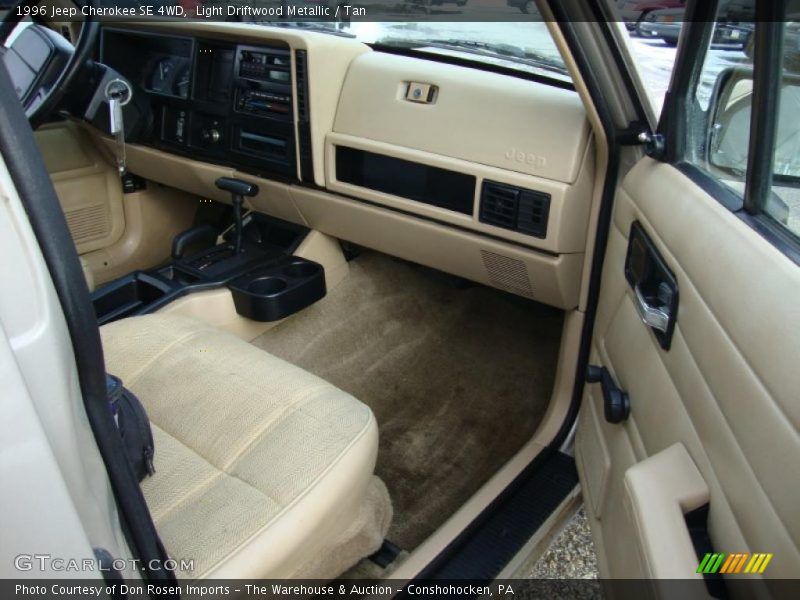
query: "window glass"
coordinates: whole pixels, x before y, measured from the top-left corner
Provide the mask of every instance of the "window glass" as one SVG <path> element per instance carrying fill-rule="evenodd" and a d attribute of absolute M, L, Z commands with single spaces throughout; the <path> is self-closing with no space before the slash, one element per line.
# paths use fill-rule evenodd
<path fill-rule="evenodd" d="M 740 196 L 744 195 L 749 144 L 751 114 L 755 2 L 751 0 L 722 0 L 719 4 L 717 18 L 698 82 L 693 95 L 696 102 L 690 122 L 687 158 L 717 178 Z"/>
<path fill-rule="evenodd" d="M 696 88 L 691 93 L 693 101 L 688 115 L 686 160 L 703 169 L 743 198 L 746 185 L 753 89 L 754 44 L 755 37 L 754 0 L 720 0 L 717 18 Z M 763 202 L 763 212 L 796 235 L 800 236 L 800 104 L 800 25 L 798 14 L 790 11 L 789 20 L 784 26 L 783 79 L 779 104 L 776 148 L 764 149 L 774 155 L 773 191 Z M 685 4 L 682 0 L 670 0 L 670 4 L 654 8 L 652 4 L 622 0 L 616 3 L 618 13 L 627 30 L 627 47 L 656 114 L 660 114 L 673 71 L 677 45 L 684 28 Z"/>
<path fill-rule="evenodd" d="M 627 43 L 630 54 L 656 114 L 660 114 L 673 70 L 680 36 L 684 28 L 685 0 L 672 0 L 656 3 L 622 1 L 618 3 L 618 13 L 628 32 Z M 740 0 L 722 0 L 719 14 L 720 22 L 715 27 L 699 84 L 695 92 L 697 101 L 704 110 L 708 107 L 717 77 L 725 69 L 748 62 L 747 49 L 753 29 L 752 16 L 752 0 Z"/>
<path fill-rule="evenodd" d="M 686 159 L 709 173 L 743 198 L 747 178 L 747 163 L 750 145 L 750 124 L 752 115 L 755 26 L 752 15 L 753 2 L 731 3 L 721 3 L 718 18 L 694 94 L 695 104 L 690 108 Z M 764 150 L 774 156 L 772 193 L 763 200 L 763 212 L 795 234 L 800 237 L 800 121 L 797 117 L 800 112 L 800 24 L 794 20 L 784 24 L 783 75 L 777 115 L 777 136 L 775 147 Z"/>
<path fill-rule="evenodd" d="M 675 62 L 677 45 L 683 22 L 685 8 L 682 0 L 661 3 L 661 7 L 649 3 L 623 0 L 617 3 L 618 17 L 625 27 L 627 48 L 639 77 L 646 91 L 656 116 L 661 112 L 665 94 L 668 88 Z"/>
<path fill-rule="evenodd" d="M 701 106 L 708 111 L 710 127 L 706 138 L 694 135 L 695 161 L 740 195 L 744 195 L 748 159 L 753 90 L 754 24 L 740 22 L 735 24 L 739 31 L 750 31 L 745 45 L 739 56 L 730 56 L 726 59 L 714 56 L 713 45 L 704 65 L 702 77 L 696 94 Z M 779 103 L 776 146 L 772 149 L 764 149 L 774 155 L 772 194 L 764 200 L 763 211 L 796 235 L 800 235 L 800 121 L 797 117 L 800 111 L 800 30 L 795 21 L 784 24 L 783 79 Z"/>
<path fill-rule="evenodd" d="M 783 83 L 781 89 L 777 140 L 774 152 L 773 185 L 774 198 L 766 204 L 765 211 L 778 222 L 784 225 L 796 236 L 800 236 L 800 116 L 800 50 L 800 22 L 786 22 L 784 31 L 783 74 Z"/>
<path fill-rule="evenodd" d="M 727 21 L 715 23 L 710 45 L 704 64 L 702 74 L 696 92 L 696 98 L 703 110 L 707 110 L 717 82 L 721 73 L 728 69 L 746 67 L 752 69 L 752 37 L 754 30 L 754 22 Z"/>
<path fill-rule="evenodd" d="M 369 23 L 353 22 L 347 30 L 362 42 L 410 48 L 417 52 L 429 54 L 442 54 L 505 67 L 571 82 L 565 66 L 545 23 L 533 21 L 491 22 L 423 22 L 407 23 L 377 22 Z"/>
<path fill-rule="evenodd" d="M 539 21 L 537 15 L 530 15 L 527 20 L 514 20 L 503 22 L 423 21 L 415 22 L 356 22 L 342 23 L 263 22 L 288 27 L 307 28 L 339 35 L 351 36 L 365 43 L 404 49 L 422 54 L 450 56 L 474 62 L 495 65 L 522 72 L 530 73 L 565 82 L 572 82 L 567 69 L 545 22 Z M 535 10 L 529 6 L 528 11 Z"/>

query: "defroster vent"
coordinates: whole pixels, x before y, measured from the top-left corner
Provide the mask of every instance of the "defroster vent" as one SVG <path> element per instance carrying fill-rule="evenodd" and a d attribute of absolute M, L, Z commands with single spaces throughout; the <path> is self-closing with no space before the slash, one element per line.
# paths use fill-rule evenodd
<path fill-rule="evenodd" d="M 550 203 L 551 198 L 549 194 L 525 189 L 488 180 L 483 182 L 481 193 L 480 216 L 480 222 L 542 238 L 546 238 Z"/>

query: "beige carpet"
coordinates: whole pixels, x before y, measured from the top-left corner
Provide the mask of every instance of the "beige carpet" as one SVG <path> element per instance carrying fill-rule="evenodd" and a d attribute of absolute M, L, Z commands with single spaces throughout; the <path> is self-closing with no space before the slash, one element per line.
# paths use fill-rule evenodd
<path fill-rule="evenodd" d="M 350 262 L 350 274 L 327 297 L 254 340 L 254 344 L 320 376 L 365 402 L 375 412 L 381 436 L 377 473 L 386 483 L 394 504 L 395 517 L 387 538 L 407 550 L 413 549 L 449 517 L 531 437 L 543 415 L 552 390 L 563 312 L 479 285 L 460 290 L 446 276 L 375 253 L 367 253 Z"/>

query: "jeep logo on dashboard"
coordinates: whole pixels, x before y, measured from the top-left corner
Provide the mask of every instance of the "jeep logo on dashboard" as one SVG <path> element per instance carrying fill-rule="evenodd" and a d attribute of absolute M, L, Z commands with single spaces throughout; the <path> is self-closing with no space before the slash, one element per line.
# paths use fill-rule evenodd
<path fill-rule="evenodd" d="M 545 157 L 537 155 L 533 153 L 527 153 L 512 147 L 512 148 L 505 153 L 505 157 L 507 160 L 540 168 L 544 167 L 547 161 Z"/>

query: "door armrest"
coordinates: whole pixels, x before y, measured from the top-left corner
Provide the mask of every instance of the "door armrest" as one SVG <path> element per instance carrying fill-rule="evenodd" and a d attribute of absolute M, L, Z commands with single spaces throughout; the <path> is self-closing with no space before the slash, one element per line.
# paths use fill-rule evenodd
<path fill-rule="evenodd" d="M 638 533 L 644 566 L 652 578 L 685 579 L 701 578 L 696 572 L 698 562 L 684 515 L 708 503 L 709 499 L 709 488 L 683 444 L 677 443 L 627 469 L 624 479 L 626 505 Z"/>

